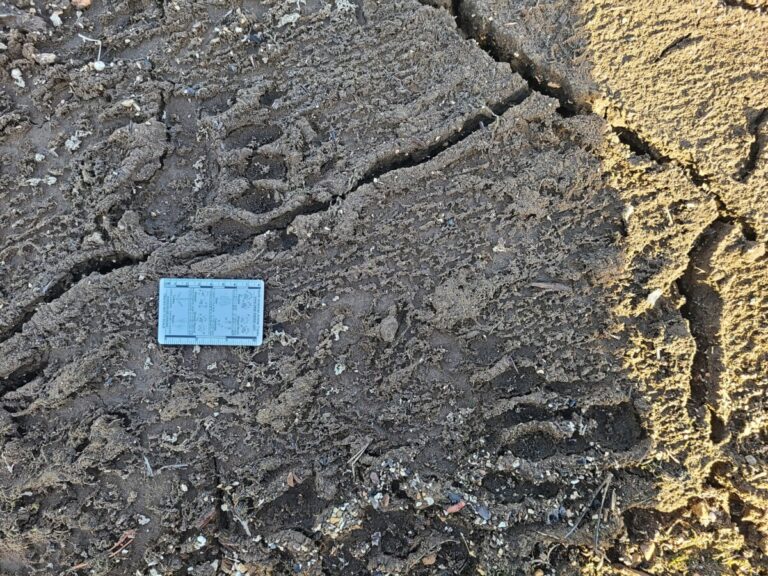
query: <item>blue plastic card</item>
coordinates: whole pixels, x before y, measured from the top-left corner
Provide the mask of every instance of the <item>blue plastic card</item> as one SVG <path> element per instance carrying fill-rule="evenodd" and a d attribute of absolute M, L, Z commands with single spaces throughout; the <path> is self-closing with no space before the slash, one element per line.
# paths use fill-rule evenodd
<path fill-rule="evenodd" d="M 178 279 L 164 278 L 160 280 L 159 297 L 158 340 L 160 344 L 179 345 L 259 346 L 262 342 L 263 328 L 264 284 L 262 280 L 216 279 Z"/>

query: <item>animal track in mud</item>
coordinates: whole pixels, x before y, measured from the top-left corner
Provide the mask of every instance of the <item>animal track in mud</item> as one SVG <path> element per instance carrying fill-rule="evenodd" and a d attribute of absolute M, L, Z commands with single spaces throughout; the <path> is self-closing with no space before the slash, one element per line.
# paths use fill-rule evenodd
<path fill-rule="evenodd" d="M 508 451 L 516 456 L 532 461 L 540 461 L 559 453 L 576 454 L 595 448 L 617 452 L 627 451 L 637 444 L 645 435 L 637 411 L 630 402 L 607 406 L 591 406 L 582 413 L 573 401 L 569 406 L 557 409 L 550 405 L 534 404 L 521 404 L 487 420 L 486 425 L 489 447 L 500 455 Z M 568 423 L 574 427 L 574 433 L 568 438 L 545 427 L 537 427 L 537 423 Z M 533 424 L 534 428 L 519 434 L 514 434 L 514 428 L 522 424 Z M 575 420 L 586 426 L 583 431 L 577 429 Z"/>

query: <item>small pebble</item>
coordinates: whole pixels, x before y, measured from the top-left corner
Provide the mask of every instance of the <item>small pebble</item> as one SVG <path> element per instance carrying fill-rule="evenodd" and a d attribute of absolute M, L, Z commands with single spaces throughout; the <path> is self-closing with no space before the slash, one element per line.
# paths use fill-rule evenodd
<path fill-rule="evenodd" d="M 449 492 L 448 491 L 447 496 L 451 504 L 456 504 L 462 500 L 462 496 L 460 494 L 453 492 Z"/>
<path fill-rule="evenodd" d="M 653 307 L 662 295 L 663 291 L 661 289 L 657 289 L 649 293 L 646 299 L 649 304 Z"/>
<path fill-rule="evenodd" d="M 41 65 L 49 65 L 55 63 L 56 59 L 56 55 L 52 53 L 41 53 L 35 55 L 34 58 L 37 63 Z"/>
<path fill-rule="evenodd" d="M 26 86 L 26 84 L 23 78 L 21 70 L 17 68 L 11 69 L 11 75 L 16 85 L 22 88 Z"/>
<path fill-rule="evenodd" d="M 640 547 L 640 551 L 642 554 L 643 558 L 646 562 L 650 562 L 653 558 L 656 550 L 656 546 L 654 542 L 644 542 Z"/>
<path fill-rule="evenodd" d="M 399 325 L 397 319 L 393 316 L 388 316 L 382 320 L 379 329 L 379 333 L 382 340 L 389 343 L 394 342 Z"/>
<path fill-rule="evenodd" d="M 487 521 L 491 518 L 491 514 L 488 508 L 482 505 L 478 505 L 474 507 L 475 511 L 483 520 Z"/>
<path fill-rule="evenodd" d="M 104 70 L 105 70 L 106 66 L 104 62 L 100 60 L 99 60 L 92 62 L 92 66 L 95 71 L 100 72 Z"/>

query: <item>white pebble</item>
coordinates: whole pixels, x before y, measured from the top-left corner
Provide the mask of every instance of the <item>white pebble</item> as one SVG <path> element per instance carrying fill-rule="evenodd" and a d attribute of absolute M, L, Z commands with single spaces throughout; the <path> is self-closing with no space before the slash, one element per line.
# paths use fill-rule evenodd
<path fill-rule="evenodd" d="M 95 71 L 99 72 L 103 71 L 106 67 L 105 63 L 101 60 L 97 60 L 92 63 L 92 66 Z"/>
<path fill-rule="evenodd" d="M 26 86 L 24 79 L 23 79 L 21 70 L 17 68 L 11 69 L 11 77 L 13 78 L 16 85 L 22 88 Z"/>
<path fill-rule="evenodd" d="M 647 302 L 653 307 L 659 299 L 663 293 L 662 289 L 657 289 L 648 294 L 647 298 Z"/>
<path fill-rule="evenodd" d="M 41 53 L 35 55 L 34 58 L 37 63 L 41 65 L 48 65 L 53 64 L 56 60 L 56 55 L 52 53 Z"/>

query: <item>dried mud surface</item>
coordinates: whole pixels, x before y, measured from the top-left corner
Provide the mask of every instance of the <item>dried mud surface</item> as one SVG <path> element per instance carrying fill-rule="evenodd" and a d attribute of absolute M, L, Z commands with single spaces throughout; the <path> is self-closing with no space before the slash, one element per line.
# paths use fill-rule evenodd
<path fill-rule="evenodd" d="M 283 574 L 760 574 L 768 567 L 766 416 L 768 171 L 765 46 L 768 18 L 759 2 L 445 1 L 249 1 L 232 4 L 180 1 L 93 2 L 86 8 L 23 1 L 2 5 L 0 15 L 0 574 L 278 575 Z M 156 345 L 157 282 L 171 276 L 265 279 L 265 344 L 259 348 L 163 347 Z"/>

